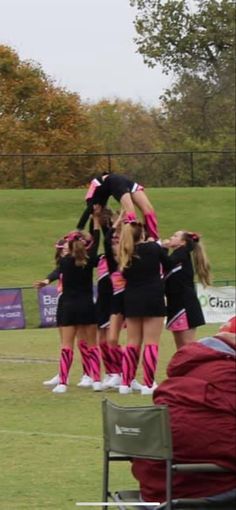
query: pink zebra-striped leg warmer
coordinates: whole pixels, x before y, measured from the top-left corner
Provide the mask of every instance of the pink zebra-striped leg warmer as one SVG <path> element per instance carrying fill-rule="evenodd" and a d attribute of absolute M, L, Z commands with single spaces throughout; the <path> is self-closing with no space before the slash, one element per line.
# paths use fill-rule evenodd
<path fill-rule="evenodd" d="M 123 354 L 121 346 L 117 344 L 118 345 L 110 345 L 109 348 L 111 358 L 112 362 L 112 368 L 111 373 L 114 374 L 121 374 L 122 372 L 122 362 Z"/>
<path fill-rule="evenodd" d="M 90 357 L 91 375 L 91 376 L 94 382 L 100 381 L 101 377 L 101 373 L 100 354 L 100 350 L 98 346 L 95 345 L 89 348 Z"/>
<path fill-rule="evenodd" d="M 112 372 L 112 359 L 110 353 L 109 345 L 108 342 L 104 341 L 103 341 L 98 345 L 100 346 L 101 354 L 102 359 L 106 374 L 111 374 Z"/>
<path fill-rule="evenodd" d="M 77 346 L 80 353 L 83 371 L 83 374 L 89 376 L 90 376 L 91 371 L 90 362 L 90 357 L 88 345 L 86 341 L 84 340 L 78 340 L 77 342 Z"/>
<path fill-rule="evenodd" d="M 154 210 L 150 212 L 145 214 L 145 221 L 149 235 L 155 239 L 156 241 L 159 237 L 158 228 L 158 223 L 156 214 Z"/>
<path fill-rule="evenodd" d="M 129 211 L 131 212 L 125 212 L 124 217 L 124 223 L 129 223 L 133 221 L 136 221 L 137 219 L 136 213 L 133 211 Z"/>
<path fill-rule="evenodd" d="M 122 385 L 129 386 L 130 386 L 132 381 L 135 377 L 136 372 L 139 360 L 140 352 L 140 347 L 136 345 L 132 344 L 128 344 L 124 349 L 123 353 L 122 364 Z"/>
<path fill-rule="evenodd" d="M 68 377 L 70 368 L 73 361 L 73 351 L 70 347 L 66 347 L 61 349 L 60 363 L 59 368 L 59 380 L 60 384 L 67 384 Z"/>
<path fill-rule="evenodd" d="M 157 366 L 158 358 L 158 345 L 156 344 L 148 344 L 144 346 L 142 362 L 143 370 L 143 382 L 145 386 L 152 387 L 155 379 L 155 374 Z"/>

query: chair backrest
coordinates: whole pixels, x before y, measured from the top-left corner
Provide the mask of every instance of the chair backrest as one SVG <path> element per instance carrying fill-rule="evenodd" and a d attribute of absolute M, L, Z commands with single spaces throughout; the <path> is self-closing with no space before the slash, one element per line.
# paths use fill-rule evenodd
<path fill-rule="evenodd" d="M 134 457 L 139 457 L 149 459 L 168 460 L 172 460 L 172 441 L 169 417 L 168 406 L 161 406 L 129 407 L 122 407 L 117 405 L 106 399 L 102 401 L 103 419 L 103 424 L 104 446 L 105 451 L 117 453 Z"/>

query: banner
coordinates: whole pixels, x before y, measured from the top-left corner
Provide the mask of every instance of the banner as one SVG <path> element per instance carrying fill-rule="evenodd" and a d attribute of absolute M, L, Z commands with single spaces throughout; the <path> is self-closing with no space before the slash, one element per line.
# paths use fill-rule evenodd
<path fill-rule="evenodd" d="M 2 289 L 0 292 L 0 330 L 15 329 L 25 329 L 25 317 L 24 313 L 22 297 L 22 293 L 21 289 Z"/>
<path fill-rule="evenodd" d="M 210 287 L 204 288 L 201 284 L 197 284 L 197 292 L 198 296 L 202 309 L 205 319 L 206 323 L 223 323 L 229 321 L 227 320 L 236 314 L 235 293 L 236 292 L 235 287 L 230 286 L 220 287 Z"/>
<path fill-rule="evenodd" d="M 39 327 L 56 327 L 56 314 L 58 299 L 59 295 L 56 286 L 46 286 L 38 290 L 39 311 L 40 317 L 40 322 Z"/>

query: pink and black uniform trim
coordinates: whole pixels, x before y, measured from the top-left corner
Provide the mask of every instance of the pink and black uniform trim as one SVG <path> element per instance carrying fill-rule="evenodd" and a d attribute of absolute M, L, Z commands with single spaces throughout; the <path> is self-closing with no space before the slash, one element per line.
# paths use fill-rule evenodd
<path fill-rule="evenodd" d="M 97 323 L 100 328 L 104 328 L 108 327 L 110 322 L 111 308 L 112 297 L 113 291 L 107 261 L 105 256 L 106 255 L 102 254 L 98 256 L 97 273 L 97 294 L 96 309 Z"/>
<path fill-rule="evenodd" d="M 86 198 L 87 207 L 84 211 L 77 224 L 77 229 L 83 229 L 89 217 L 93 210 L 93 205 L 98 204 L 104 207 L 107 203 L 110 197 L 112 196 L 119 202 L 124 194 L 129 193 L 134 193 L 144 189 L 141 185 L 131 180 L 125 176 L 113 173 L 110 173 L 104 177 L 100 176 L 94 178 L 91 182 L 85 198 Z"/>
<path fill-rule="evenodd" d="M 129 267 L 124 269 L 123 275 L 127 282 L 125 289 L 124 296 L 125 316 L 129 318 L 136 317 L 162 317 L 166 315 L 166 311 L 164 299 L 164 290 L 163 279 L 161 278 L 160 267 L 163 260 L 163 250 L 158 243 L 151 241 L 150 242 L 138 243 L 135 248 L 135 252 Z"/>
<path fill-rule="evenodd" d="M 174 250 L 171 255 L 166 254 L 165 260 L 163 264 L 165 285 L 165 292 L 167 300 L 167 329 L 174 331 L 184 331 L 189 329 L 193 329 L 201 325 L 205 324 L 205 320 L 195 288 L 193 267 L 191 257 L 191 248 L 187 246 L 183 246 Z"/>
<path fill-rule="evenodd" d="M 93 298 L 93 270 L 97 262 L 97 252 L 100 236 L 99 230 L 94 230 L 93 239 L 93 243 L 91 247 L 88 251 L 88 260 L 86 266 L 76 266 L 74 258 L 70 255 L 67 255 L 61 259 L 59 270 L 62 275 L 63 291 L 60 299 L 61 307 L 61 319 L 60 321 L 62 326 L 71 326 L 83 324 L 87 325 L 96 323 L 96 310 Z"/>
<path fill-rule="evenodd" d="M 110 228 L 107 232 L 105 237 L 104 244 L 106 257 L 111 280 L 112 284 L 112 295 L 111 310 L 111 314 L 116 314 L 114 315 L 120 314 L 124 315 L 124 293 L 126 282 L 124 277 L 118 269 L 118 264 L 114 256 L 112 247 L 113 237 L 115 234 L 114 228 Z"/>

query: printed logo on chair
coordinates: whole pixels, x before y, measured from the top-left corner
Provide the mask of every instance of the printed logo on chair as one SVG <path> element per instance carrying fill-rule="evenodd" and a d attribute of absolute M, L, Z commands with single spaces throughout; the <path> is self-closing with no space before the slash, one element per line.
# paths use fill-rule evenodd
<path fill-rule="evenodd" d="M 124 435 L 133 436 L 137 436 L 141 434 L 141 430 L 140 428 L 136 428 L 120 426 L 116 424 L 115 425 L 115 431 L 116 435 Z"/>

